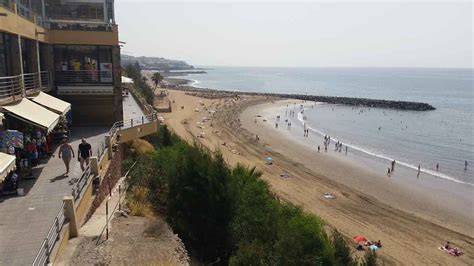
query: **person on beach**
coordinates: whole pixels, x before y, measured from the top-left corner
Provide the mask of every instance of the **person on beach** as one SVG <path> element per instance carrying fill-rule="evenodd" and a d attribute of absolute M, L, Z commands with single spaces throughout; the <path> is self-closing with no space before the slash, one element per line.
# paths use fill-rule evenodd
<path fill-rule="evenodd" d="M 390 177 L 391 175 L 391 168 L 389 167 L 387 172 L 387 176 Z"/>
<path fill-rule="evenodd" d="M 394 169 L 396 161 L 394 159 L 391 163 L 391 171 L 394 172 Z"/>
<path fill-rule="evenodd" d="M 317 148 L 318 152 L 319 154 L 320 152 L 320 148 L 319 144 Z"/>
<path fill-rule="evenodd" d="M 62 145 L 60 146 L 59 153 L 59 158 L 63 160 L 64 164 L 65 164 L 66 170 L 65 176 L 68 177 L 70 168 L 70 164 L 71 158 L 75 158 L 74 150 L 73 149 L 71 145 L 70 146 L 67 139 L 64 139 Z"/>
<path fill-rule="evenodd" d="M 278 128 L 278 123 L 275 123 L 275 128 Z"/>
<path fill-rule="evenodd" d="M 421 166 L 419 163 L 418 167 L 417 178 L 419 178 L 421 170 Z"/>
<path fill-rule="evenodd" d="M 450 248 L 450 243 L 448 240 L 445 246 L 444 244 L 444 248 L 447 250 L 451 249 Z"/>
<path fill-rule="evenodd" d="M 339 152 L 342 152 L 342 143 L 340 143 L 339 146 Z"/>
<path fill-rule="evenodd" d="M 468 166 L 468 162 L 466 159 L 464 166 L 464 171 L 467 171 Z"/>
<path fill-rule="evenodd" d="M 439 169 L 439 163 L 437 163 L 436 166 L 436 170 L 438 173 Z"/>

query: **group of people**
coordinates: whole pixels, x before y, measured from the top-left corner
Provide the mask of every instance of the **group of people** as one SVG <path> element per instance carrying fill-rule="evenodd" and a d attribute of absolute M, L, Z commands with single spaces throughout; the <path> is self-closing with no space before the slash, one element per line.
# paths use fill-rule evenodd
<path fill-rule="evenodd" d="M 304 137 L 308 137 L 309 135 L 309 129 L 305 128 L 304 129 Z"/>
<path fill-rule="evenodd" d="M 90 158 L 92 155 L 92 148 L 85 138 L 83 138 L 78 146 L 78 159 L 80 163 L 81 170 L 84 171 L 87 166 L 88 166 L 90 162 Z M 71 159 L 76 157 L 75 156 L 74 150 L 69 143 L 68 139 L 65 139 L 60 147 L 59 152 L 59 158 L 63 160 L 66 168 L 66 172 L 64 175 L 68 177 L 70 170 L 70 163 Z"/>
<path fill-rule="evenodd" d="M 393 174 L 395 167 L 396 162 L 394 159 L 391 163 L 391 167 L 388 168 L 387 172 L 387 176 L 390 177 L 391 177 L 392 173 Z"/>

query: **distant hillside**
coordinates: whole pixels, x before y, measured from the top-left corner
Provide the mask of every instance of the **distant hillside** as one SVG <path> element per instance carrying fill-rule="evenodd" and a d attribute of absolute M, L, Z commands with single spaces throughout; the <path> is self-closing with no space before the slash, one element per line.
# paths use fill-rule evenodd
<path fill-rule="evenodd" d="M 146 57 L 144 56 L 138 57 L 122 54 L 121 59 L 122 66 L 126 65 L 126 64 L 138 62 L 143 69 L 148 70 L 161 70 L 165 71 L 170 70 L 185 70 L 194 69 L 194 66 L 188 64 L 184 61 L 177 60 L 173 60 L 159 57 Z"/>

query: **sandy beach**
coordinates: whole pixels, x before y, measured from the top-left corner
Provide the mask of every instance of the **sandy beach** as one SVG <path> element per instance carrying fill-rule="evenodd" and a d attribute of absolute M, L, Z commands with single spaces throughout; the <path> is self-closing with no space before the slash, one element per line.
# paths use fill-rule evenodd
<path fill-rule="evenodd" d="M 187 95 L 183 91 L 169 90 L 173 113 L 161 114 L 172 131 L 191 142 L 197 141 L 212 150 L 220 150 L 229 164 L 234 165 L 238 163 L 255 167 L 264 173 L 263 177 L 269 184 L 276 196 L 283 200 L 299 205 L 324 219 L 329 226 L 336 228 L 349 238 L 357 234 L 362 234 L 372 240 L 382 240 L 383 247 L 378 253 L 385 264 L 430 265 L 472 265 L 474 262 L 473 211 L 451 210 L 447 207 L 454 203 L 437 201 L 435 193 L 427 193 L 413 187 L 402 186 L 380 174 L 364 167 L 351 160 L 330 153 L 320 154 L 302 143 L 293 141 L 283 134 L 275 133 L 271 128 L 271 123 L 255 122 L 255 115 L 264 112 L 270 107 L 285 103 L 273 98 L 256 96 L 242 96 L 236 99 L 214 97 L 209 99 Z M 460 257 L 452 257 L 437 248 L 446 241 L 450 241 L 466 253 Z M 330 192 L 336 197 L 332 200 L 328 200 L 323 197 L 324 192 Z M 264 159 L 268 156 L 273 156 L 273 165 L 268 165 Z M 260 141 L 255 141 L 255 134 L 259 135 Z M 356 254 L 360 257 L 364 253 Z M 215 111 L 214 115 L 208 112 Z"/>

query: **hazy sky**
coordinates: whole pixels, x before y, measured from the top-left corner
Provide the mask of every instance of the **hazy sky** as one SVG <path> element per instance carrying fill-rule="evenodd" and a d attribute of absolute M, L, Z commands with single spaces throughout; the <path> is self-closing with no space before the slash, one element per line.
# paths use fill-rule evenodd
<path fill-rule="evenodd" d="M 428 2 L 409 2 L 405 1 L 383 2 L 307 2 L 224 2 L 176 2 L 128 0 L 116 0 L 116 19 L 119 26 L 120 40 L 126 42 L 122 52 L 136 56 L 156 56 L 184 60 L 194 65 L 261 66 L 373 66 L 416 67 L 472 67 L 473 23 L 473 6 L 470 1 Z"/>

